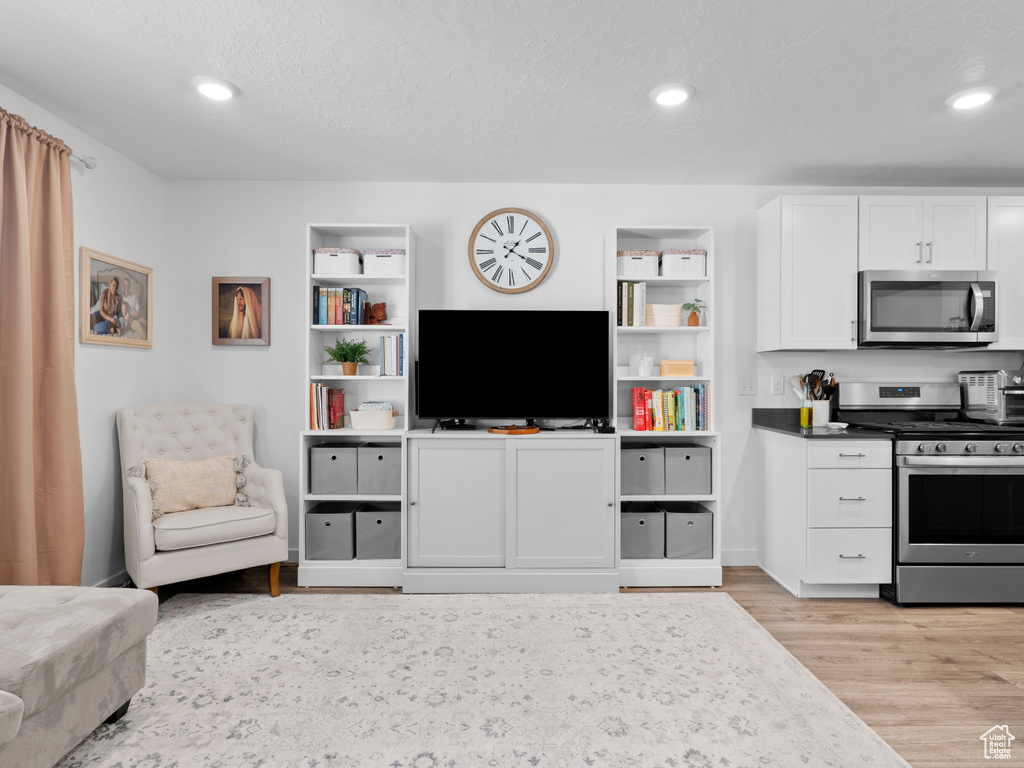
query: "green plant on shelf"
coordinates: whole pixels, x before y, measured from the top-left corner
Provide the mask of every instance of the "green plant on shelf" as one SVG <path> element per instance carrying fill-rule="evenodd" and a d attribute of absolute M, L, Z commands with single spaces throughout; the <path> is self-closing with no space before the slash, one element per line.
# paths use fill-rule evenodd
<path fill-rule="evenodd" d="M 701 299 L 695 297 L 691 302 L 682 304 L 682 309 L 693 312 L 699 316 L 702 311 L 706 308 Z"/>
<path fill-rule="evenodd" d="M 369 364 L 368 354 L 369 350 L 368 345 L 365 339 L 355 340 L 338 339 L 333 347 L 325 347 L 325 350 L 332 361 L 339 363 L 352 363 Z"/>

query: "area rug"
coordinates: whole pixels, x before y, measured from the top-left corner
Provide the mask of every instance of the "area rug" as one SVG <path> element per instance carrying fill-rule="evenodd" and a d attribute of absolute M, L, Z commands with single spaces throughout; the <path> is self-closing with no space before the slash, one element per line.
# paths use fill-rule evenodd
<path fill-rule="evenodd" d="M 112 768 L 466 768 L 484 766 L 525 768 L 655 766 L 706 768 L 908 765 L 726 594 L 677 593 L 613 595 L 284 595 L 278 598 L 231 595 L 178 595 L 164 604 L 148 647 L 147 683 L 121 722 L 101 727 L 59 764 L 61 768 L 105 766 Z"/>

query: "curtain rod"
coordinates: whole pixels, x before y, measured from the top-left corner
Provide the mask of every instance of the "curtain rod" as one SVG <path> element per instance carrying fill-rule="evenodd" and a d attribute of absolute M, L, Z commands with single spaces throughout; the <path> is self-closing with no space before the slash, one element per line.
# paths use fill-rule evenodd
<path fill-rule="evenodd" d="M 71 159 L 81 163 L 86 169 L 91 170 L 97 167 L 98 163 L 95 157 L 82 155 L 72 152 Z"/>

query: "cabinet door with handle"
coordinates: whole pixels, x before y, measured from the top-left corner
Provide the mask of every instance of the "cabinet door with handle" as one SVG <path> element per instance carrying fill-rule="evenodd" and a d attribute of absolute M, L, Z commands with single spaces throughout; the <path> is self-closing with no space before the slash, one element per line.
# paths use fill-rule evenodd
<path fill-rule="evenodd" d="M 614 438 L 596 437 L 540 440 L 518 439 L 510 459 L 516 466 L 509 476 L 514 477 L 515 517 L 509 519 L 507 533 L 513 565 L 518 568 L 568 567 L 573 568 L 612 568 L 615 563 L 615 537 L 617 517 L 614 503 L 615 493 Z"/>
<path fill-rule="evenodd" d="M 859 200 L 859 269 L 884 269 L 905 270 L 923 268 L 926 260 L 925 239 L 922 232 L 923 198 L 915 196 L 862 196 Z"/>
<path fill-rule="evenodd" d="M 987 241 L 986 222 L 986 198 L 971 196 L 924 197 L 923 208 L 923 228 L 925 269 L 948 270 L 964 269 L 969 270 L 986 270 L 986 245 Z"/>

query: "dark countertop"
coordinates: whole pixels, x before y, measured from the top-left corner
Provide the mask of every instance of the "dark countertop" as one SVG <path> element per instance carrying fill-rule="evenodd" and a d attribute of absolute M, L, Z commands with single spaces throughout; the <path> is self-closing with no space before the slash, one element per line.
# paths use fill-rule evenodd
<path fill-rule="evenodd" d="M 754 408 L 752 412 L 752 427 L 808 439 L 838 439 L 879 440 L 892 441 L 892 435 L 854 427 L 840 430 L 833 430 L 822 427 L 806 429 L 801 428 L 799 422 L 799 408 Z"/>

